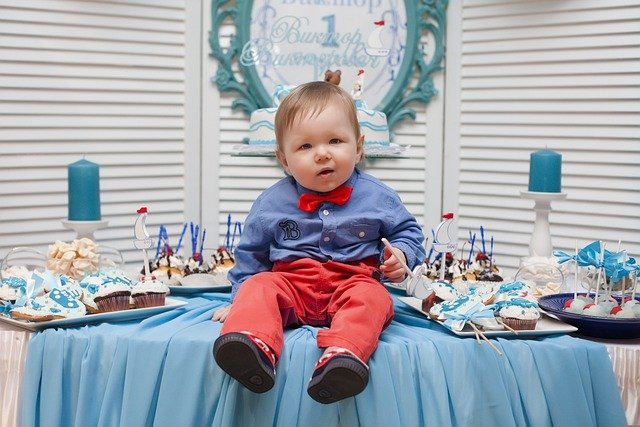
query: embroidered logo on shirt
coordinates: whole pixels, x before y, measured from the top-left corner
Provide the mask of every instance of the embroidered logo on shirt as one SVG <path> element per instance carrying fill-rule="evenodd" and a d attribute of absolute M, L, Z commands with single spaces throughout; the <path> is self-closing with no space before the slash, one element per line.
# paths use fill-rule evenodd
<path fill-rule="evenodd" d="M 297 240 L 300 236 L 300 231 L 296 222 L 292 220 L 288 219 L 279 222 L 278 225 L 284 232 L 284 240 Z"/>

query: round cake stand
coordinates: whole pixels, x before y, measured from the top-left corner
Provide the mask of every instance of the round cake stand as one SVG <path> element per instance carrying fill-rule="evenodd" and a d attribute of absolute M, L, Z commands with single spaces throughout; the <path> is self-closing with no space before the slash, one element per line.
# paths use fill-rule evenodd
<path fill-rule="evenodd" d="M 85 237 L 95 241 L 94 233 L 96 230 L 106 228 L 108 224 L 108 220 L 86 221 L 73 221 L 62 219 L 61 221 L 64 228 L 74 230 L 77 234 L 76 239 L 86 238 Z"/>
<path fill-rule="evenodd" d="M 551 210 L 551 201 L 566 199 L 567 193 L 552 193 L 542 192 L 520 191 L 521 198 L 535 201 L 534 209 L 536 216 L 532 235 L 529 247 L 529 253 L 531 256 L 550 257 L 552 252 L 552 247 L 549 220 L 549 214 Z"/>

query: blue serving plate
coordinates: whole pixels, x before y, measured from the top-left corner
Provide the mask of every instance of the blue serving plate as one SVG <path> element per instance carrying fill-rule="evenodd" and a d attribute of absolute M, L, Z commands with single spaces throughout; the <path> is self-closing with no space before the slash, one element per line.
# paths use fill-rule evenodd
<path fill-rule="evenodd" d="M 640 318 L 630 319 L 620 319 L 580 315 L 563 311 L 564 302 L 573 298 L 574 293 L 560 293 L 541 297 L 538 301 L 540 308 L 561 320 L 578 328 L 578 334 L 592 337 L 618 339 L 627 339 L 640 338 Z M 616 298 L 619 303 L 621 298 Z M 635 298 L 640 301 L 639 297 Z"/>

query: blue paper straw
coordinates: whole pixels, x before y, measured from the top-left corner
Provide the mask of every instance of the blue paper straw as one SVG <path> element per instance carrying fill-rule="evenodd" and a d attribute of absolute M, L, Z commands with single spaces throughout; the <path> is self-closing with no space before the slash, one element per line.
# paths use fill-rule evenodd
<path fill-rule="evenodd" d="M 183 228 L 175 251 L 176 255 L 179 251 L 181 247 L 181 243 L 185 234 L 187 226 L 187 225 L 186 221 L 183 226 Z"/>
<path fill-rule="evenodd" d="M 230 251 L 230 243 L 231 223 L 231 216 L 232 215 L 228 214 L 227 222 L 226 241 L 225 247 L 227 251 Z"/>
<path fill-rule="evenodd" d="M 193 251 L 194 255 L 197 251 L 197 247 L 199 235 L 200 233 L 199 234 L 200 229 L 199 224 L 196 224 L 195 227 L 195 233 L 193 249 Z"/>
<path fill-rule="evenodd" d="M 206 234 L 206 230 L 207 229 L 203 228 L 202 238 L 201 240 L 200 249 L 199 254 L 200 252 L 200 257 L 199 264 L 201 265 L 203 261 L 202 253 L 203 251 L 204 243 Z"/>
<path fill-rule="evenodd" d="M 161 224 L 159 229 L 158 236 L 158 241 L 156 253 L 154 259 L 158 259 L 158 258 L 160 254 L 160 250 L 162 239 L 162 226 Z"/>
<path fill-rule="evenodd" d="M 163 224 L 162 226 L 162 236 L 164 243 L 164 252 L 167 253 L 168 253 L 169 248 L 170 248 L 168 240 L 168 233 L 166 228 Z"/>
<path fill-rule="evenodd" d="M 482 242 L 482 248 L 483 254 L 487 255 L 486 254 L 485 242 L 484 235 L 484 231 L 483 226 L 480 226 L 480 230 Z"/>
<path fill-rule="evenodd" d="M 471 249 L 469 253 L 468 260 L 468 265 L 472 264 L 471 263 L 471 261 L 474 251 L 474 245 L 476 237 L 476 234 L 474 233 L 471 240 Z"/>
<path fill-rule="evenodd" d="M 230 247 L 229 252 L 233 252 L 234 244 L 236 235 L 237 233 L 238 237 L 240 236 L 241 232 L 241 226 L 239 221 L 236 221 L 234 225 L 234 228 Z"/>
<path fill-rule="evenodd" d="M 197 248 L 197 238 L 196 236 L 193 222 L 190 222 L 191 245 L 192 253 L 192 257 L 195 252 Z"/>
<path fill-rule="evenodd" d="M 494 239 L 492 235 L 490 243 L 490 256 L 489 254 L 490 260 L 490 273 L 492 270 L 492 261 L 493 251 Z"/>

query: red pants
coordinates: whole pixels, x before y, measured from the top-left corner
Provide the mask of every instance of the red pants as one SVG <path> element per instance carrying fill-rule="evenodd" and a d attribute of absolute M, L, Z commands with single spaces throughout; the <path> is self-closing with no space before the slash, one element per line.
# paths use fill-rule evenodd
<path fill-rule="evenodd" d="M 258 273 L 245 281 L 235 296 L 230 313 L 223 325 L 221 334 L 246 331 L 265 341 L 279 358 L 283 344 L 283 328 L 292 325 L 330 326 L 317 332 L 317 344 L 319 348 L 334 346 L 347 348 L 366 363 L 375 350 L 382 330 L 389 324 L 393 316 L 393 302 L 388 292 L 381 283 L 371 276 L 377 267 L 375 258 L 349 264 L 330 261 L 324 263 L 306 258 L 290 262 L 276 262 L 272 271 Z"/>

